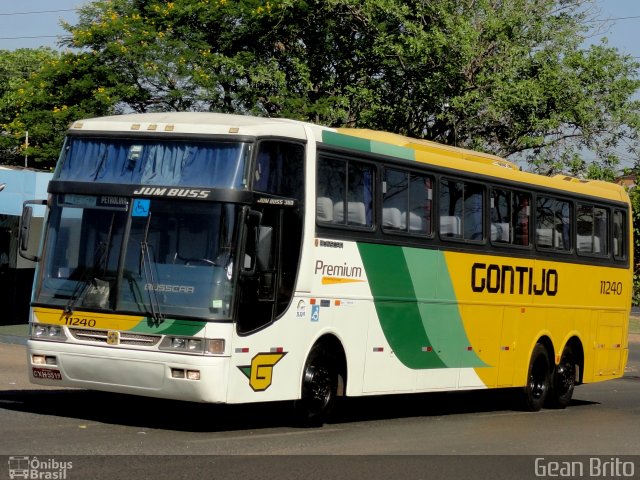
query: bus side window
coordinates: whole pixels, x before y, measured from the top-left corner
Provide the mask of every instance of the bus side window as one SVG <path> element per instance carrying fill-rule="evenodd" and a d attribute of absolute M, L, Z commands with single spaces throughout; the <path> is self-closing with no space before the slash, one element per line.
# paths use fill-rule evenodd
<path fill-rule="evenodd" d="M 385 230 L 394 230 L 401 231 L 405 230 L 406 222 L 406 214 L 408 202 L 408 173 L 397 170 L 386 169 L 384 173 L 385 175 L 383 187 L 383 198 L 382 225 Z"/>
<path fill-rule="evenodd" d="M 453 238 L 477 241 L 484 241 L 484 188 L 480 184 L 442 179 L 440 185 L 440 194 L 439 221 L 441 238 Z"/>
<path fill-rule="evenodd" d="M 626 250 L 626 239 L 627 235 L 626 231 L 627 227 L 626 220 L 626 213 L 620 210 L 615 210 L 613 213 L 613 252 L 614 258 L 619 260 L 626 259 L 627 255 Z"/>
<path fill-rule="evenodd" d="M 514 203 L 512 212 L 513 216 L 512 222 L 513 228 L 513 244 L 517 245 L 528 246 L 530 242 L 529 238 L 531 209 L 531 195 L 527 193 L 522 193 L 516 192 L 513 196 L 513 201 Z"/>
<path fill-rule="evenodd" d="M 491 209 L 490 214 L 491 221 L 490 228 L 490 239 L 492 243 L 510 243 L 511 234 L 510 221 L 512 216 L 511 213 L 512 201 L 511 203 L 512 192 L 507 190 L 497 189 L 491 189 L 490 205 Z"/>
<path fill-rule="evenodd" d="M 525 246 L 529 245 L 529 234 L 530 212 L 531 196 L 527 193 L 517 192 L 505 189 L 493 188 L 491 190 L 490 205 L 491 209 L 490 216 L 490 239 L 492 243 L 517 245 L 521 246 Z"/>
<path fill-rule="evenodd" d="M 259 145 L 254 174 L 254 190 L 286 197 L 294 198 L 301 202 L 304 198 L 304 146 L 300 144 L 278 141 L 262 141 Z"/>
<path fill-rule="evenodd" d="M 432 179 L 426 176 L 410 174 L 409 205 L 409 218 L 407 222 L 410 233 L 431 235 L 432 190 Z"/>
<path fill-rule="evenodd" d="M 318 159 L 317 178 L 316 218 L 319 223 L 334 223 L 334 206 L 345 201 L 345 185 L 346 181 L 345 162 L 340 160 L 324 158 Z"/>
<path fill-rule="evenodd" d="M 357 162 L 324 158 L 320 158 L 318 162 L 317 178 L 316 219 L 319 223 L 331 223 L 339 225 L 346 225 L 360 227 L 373 227 L 373 190 L 374 176 L 373 167 Z"/>
<path fill-rule="evenodd" d="M 569 202 L 547 197 L 540 196 L 537 198 L 536 217 L 536 245 L 541 248 L 552 249 L 562 251 L 569 251 L 571 248 L 571 231 L 570 212 L 571 210 Z"/>
<path fill-rule="evenodd" d="M 578 204 L 577 215 L 576 247 L 579 253 L 599 255 L 608 255 L 608 247 L 607 243 L 608 235 L 608 227 L 607 210 L 590 205 Z"/>
<path fill-rule="evenodd" d="M 382 225 L 385 230 L 398 231 L 424 235 L 431 233 L 432 181 L 430 177 L 392 169 L 386 169 L 383 185 L 383 196 Z"/>

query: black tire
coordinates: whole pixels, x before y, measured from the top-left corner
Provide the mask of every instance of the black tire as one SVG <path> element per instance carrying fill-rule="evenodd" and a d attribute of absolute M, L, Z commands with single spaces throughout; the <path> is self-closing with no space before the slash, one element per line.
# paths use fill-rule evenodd
<path fill-rule="evenodd" d="M 304 368 L 301 389 L 301 399 L 296 401 L 294 405 L 298 419 L 306 426 L 322 426 L 334 408 L 337 394 L 338 374 L 335 357 L 321 345 L 317 344 L 311 349 Z"/>
<path fill-rule="evenodd" d="M 538 411 L 542 408 L 549 393 L 551 384 L 550 375 L 550 364 L 548 354 L 543 344 L 537 343 L 534 348 L 531 357 L 527 378 L 527 382 L 524 388 L 524 406 L 529 411 Z"/>
<path fill-rule="evenodd" d="M 554 370 L 551 385 L 551 389 L 548 396 L 548 407 L 563 409 L 569 405 L 574 391 L 575 383 L 575 375 L 576 371 L 575 358 L 571 348 L 568 344 L 564 350 L 559 363 Z"/>

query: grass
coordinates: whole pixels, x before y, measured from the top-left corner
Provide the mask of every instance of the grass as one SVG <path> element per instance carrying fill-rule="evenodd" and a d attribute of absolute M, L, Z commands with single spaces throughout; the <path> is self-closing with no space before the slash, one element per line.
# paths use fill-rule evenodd
<path fill-rule="evenodd" d="M 640 316 L 632 316 L 634 315 L 630 316 L 629 333 L 640 334 Z"/>

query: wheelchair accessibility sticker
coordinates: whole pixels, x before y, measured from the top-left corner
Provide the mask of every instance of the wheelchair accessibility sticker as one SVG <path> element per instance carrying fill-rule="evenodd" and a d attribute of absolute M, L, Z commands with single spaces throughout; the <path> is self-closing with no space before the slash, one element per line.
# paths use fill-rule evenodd
<path fill-rule="evenodd" d="M 316 305 L 312 305 L 311 316 L 311 321 L 314 322 L 318 322 L 319 320 L 320 310 L 320 306 Z"/>
<path fill-rule="evenodd" d="M 132 216 L 136 217 L 145 217 L 149 216 L 150 203 L 150 199 L 135 199 L 133 203 Z"/>

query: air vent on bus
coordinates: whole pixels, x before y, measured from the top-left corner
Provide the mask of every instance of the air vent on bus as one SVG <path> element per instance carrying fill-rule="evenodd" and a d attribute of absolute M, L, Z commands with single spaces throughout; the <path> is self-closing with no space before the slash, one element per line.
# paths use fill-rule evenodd
<path fill-rule="evenodd" d="M 158 344 L 162 337 L 158 335 L 150 335 L 125 332 L 120 332 L 119 343 L 121 345 L 129 345 L 152 346 Z M 108 332 L 107 330 L 97 330 L 74 328 L 70 328 L 69 331 L 74 338 L 78 340 L 101 343 L 107 344 Z"/>

